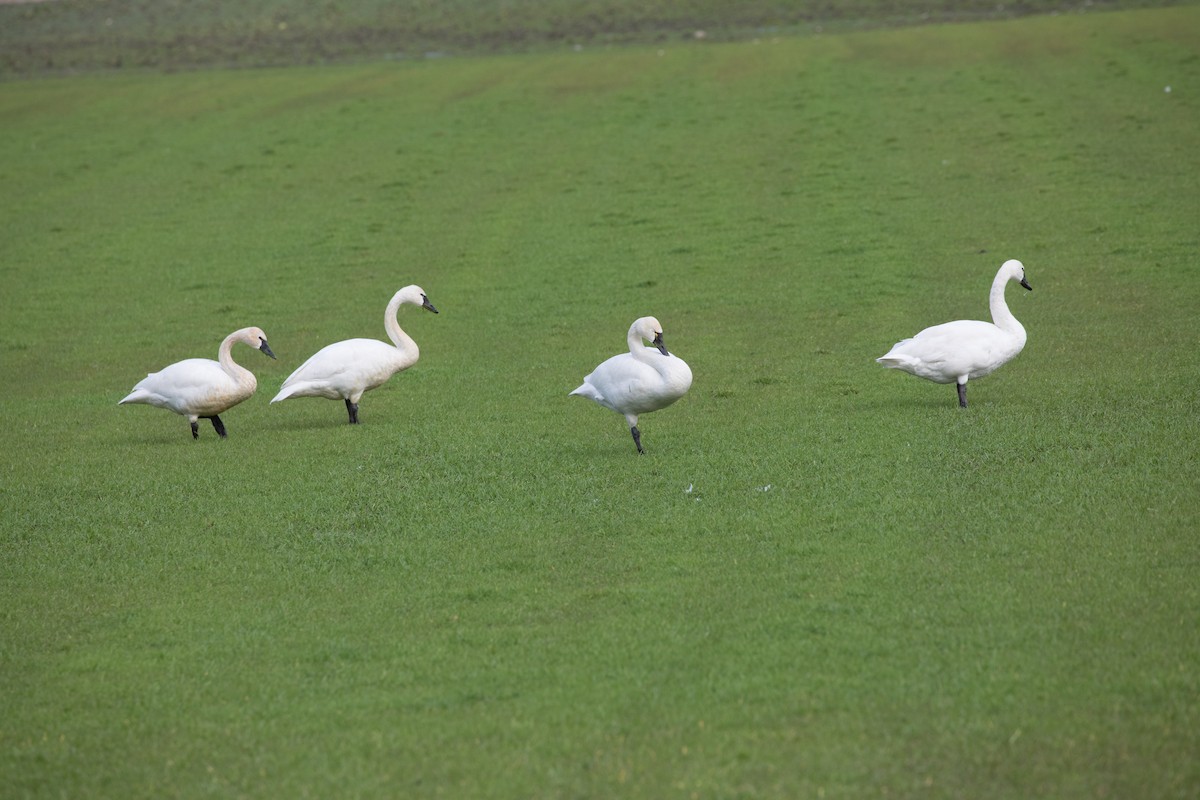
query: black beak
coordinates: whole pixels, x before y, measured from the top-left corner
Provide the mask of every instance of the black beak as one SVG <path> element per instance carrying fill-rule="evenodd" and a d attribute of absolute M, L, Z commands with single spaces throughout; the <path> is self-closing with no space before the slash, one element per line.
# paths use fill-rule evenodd
<path fill-rule="evenodd" d="M 422 307 L 425 309 L 434 313 L 439 313 L 437 309 L 431 304 L 427 297 L 423 293 L 422 298 Z"/>
<path fill-rule="evenodd" d="M 273 352 L 272 352 L 266 340 L 260 337 L 261 344 L 259 350 L 273 359 L 277 358 Z"/>
<path fill-rule="evenodd" d="M 657 348 L 661 354 L 665 356 L 669 355 L 668 351 L 663 341 L 663 337 L 661 332 L 658 332 L 651 343 Z"/>
<path fill-rule="evenodd" d="M 1023 276 L 1019 284 L 1027 290 L 1032 291 L 1033 288 L 1027 281 Z"/>

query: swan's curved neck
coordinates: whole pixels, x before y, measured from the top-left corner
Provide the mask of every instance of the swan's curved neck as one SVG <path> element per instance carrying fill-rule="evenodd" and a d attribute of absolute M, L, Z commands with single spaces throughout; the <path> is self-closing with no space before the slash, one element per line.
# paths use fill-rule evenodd
<path fill-rule="evenodd" d="M 649 349 L 644 343 L 641 336 L 636 329 L 631 327 L 627 335 L 627 342 L 630 353 L 639 360 L 647 361 L 649 357 Z"/>
<path fill-rule="evenodd" d="M 631 328 L 627 336 L 627 341 L 631 355 L 635 359 L 652 367 L 661 373 L 667 363 L 667 359 L 663 358 L 656 347 L 646 345 L 642 337 L 635 329 Z"/>
<path fill-rule="evenodd" d="M 1010 311 L 1005 298 L 1005 290 L 1009 279 L 1007 275 L 1001 273 L 996 276 L 993 282 L 990 293 L 990 309 L 994 324 L 1003 330 L 1023 338 L 1025 334 L 1024 328 Z"/>
<path fill-rule="evenodd" d="M 224 371 L 236 380 L 243 381 L 248 376 L 251 380 L 255 380 L 252 373 L 235 362 L 232 357 L 232 348 L 234 343 L 244 340 L 242 330 L 232 333 L 224 339 L 219 348 L 218 360 Z"/>
<path fill-rule="evenodd" d="M 385 311 L 385 328 L 390 339 L 399 350 L 416 356 L 420 353 L 418 347 L 414 340 L 403 331 L 398 322 L 397 315 L 402 299 L 398 293 L 389 303 Z"/>

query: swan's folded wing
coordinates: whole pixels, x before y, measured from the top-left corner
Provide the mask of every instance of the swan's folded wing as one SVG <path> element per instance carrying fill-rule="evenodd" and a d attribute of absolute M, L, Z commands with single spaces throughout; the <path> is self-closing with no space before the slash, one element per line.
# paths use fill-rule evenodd
<path fill-rule="evenodd" d="M 284 381 L 284 387 L 297 382 L 336 382 L 337 378 L 355 370 L 363 352 L 372 353 L 381 351 L 388 354 L 393 353 L 396 349 L 377 340 L 355 339 L 337 342 L 326 346 L 311 356 Z"/>
<path fill-rule="evenodd" d="M 961 320 L 929 328 L 917 335 L 905 350 L 919 357 L 925 368 L 959 376 L 971 373 L 995 362 L 998 353 L 1007 346 L 1006 335 L 993 324 L 981 321 Z"/>
<path fill-rule="evenodd" d="M 209 392 L 213 385 L 222 385 L 230 380 L 228 374 L 223 370 L 218 362 L 207 359 L 189 359 L 169 365 L 158 372 L 150 374 L 138 384 L 136 388 L 143 388 L 153 391 L 167 390 L 179 394 L 186 394 L 192 392 Z"/>

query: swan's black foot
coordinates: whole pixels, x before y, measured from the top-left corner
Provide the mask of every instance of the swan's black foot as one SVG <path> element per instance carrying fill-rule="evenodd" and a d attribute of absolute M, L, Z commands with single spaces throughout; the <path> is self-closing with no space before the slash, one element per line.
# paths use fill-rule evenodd
<path fill-rule="evenodd" d="M 358 405 L 350 401 L 349 398 L 345 398 L 345 403 L 348 413 L 350 424 L 358 424 Z"/>
<path fill-rule="evenodd" d="M 959 402 L 959 406 L 962 408 L 967 408 L 966 389 L 966 385 L 963 383 L 956 384 Z"/>
<path fill-rule="evenodd" d="M 198 439 L 198 422 L 190 422 L 191 432 L 194 439 Z"/>
<path fill-rule="evenodd" d="M 631 433 L 639 454 L 643 454 L 645 453 L 640 440 L 640 430 L 635 426 L 631 426 Z"/>
<path fill-rule="evenodd" d="M 217 415 L 209 417 L 215 431 L 222 438 L 227 438 L 227 433 L 224 424 Z"/>

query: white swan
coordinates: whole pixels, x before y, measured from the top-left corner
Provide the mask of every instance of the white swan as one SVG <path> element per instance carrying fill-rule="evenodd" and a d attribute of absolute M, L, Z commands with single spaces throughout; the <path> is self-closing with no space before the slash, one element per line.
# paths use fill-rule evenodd
<path fill-rule="evenodd" d="M 231 353 L 234 342 L 243 342 L 274 358 L 263 331 L 256 327 L 248 327 L 229 334 L 220 345 L 218 361 L 200 358 L 187 359 L 170 365 L 155 373 L 148 374 L 119 404 L 139 403 L 165 408 L 188 418 L 193 437 L 198 439 L 198 419 L 209 419 L 220 438 L 226 438 L 226 430 L 218 415 L 253 395 L 257 386 L 256 378 L 251 372 L 234 362 Z"/>
<path fill-rule="evenodd" d="M 692 372 L 683 360 L 669 353 L 663 342 L 661 324 L 653 317 L 641 317 L 631 325 L 627 337 L 629 352 L 614 356 L 601 363 L 569 396 L 582 396 L 593 400 L 602 406 L 623 415 L 628 423 L 639 454 L 644 454 L 637 425 L 639 415 L 667 407 L 685 394 L 692 383 Z M 644 340 L 651 341 L 654 347 L 645 347 Z"/>
<path fill-rule="evenodd" d="M 1004 295 L 1007 282 L 1014 279 L 1027 290 L 1032 290 L 1020 261 L 1008 260 L 999 268 L 990 291 L 990 306 L 993 323 L 969 320 L 960 320 L 926 328 L 913 337 L 896 343 L 887 354 L 876 360 L 886 367 L 898 369 L 937 383 L 956 383 L 960 407 L 967 408 L 966 386 L 968 379 L 986 376 L 1018 355 L 1026 344 L 1026 331 L 1009 310 Z"/>
<path fill-rule="evenodd" d="M 415 364 L 419 357 L 419 347 L 400 327 L 396 318 L 399 306 L 406 303 L 420 306 L 434 313 L 438 313 L 419 286 L 411 285 L 399 290 L 388 303 L 385 313 L 385 328 L 394 345 L 373 339 L 351 339 L 328 345 L 312 356 L 286 379 L 272 403 L 294 397 L 320 397 L 344 400 L 351 424 L 358 424 L 358 403 L 364 393 L 383 384 L 393 375 Z"/>

